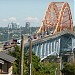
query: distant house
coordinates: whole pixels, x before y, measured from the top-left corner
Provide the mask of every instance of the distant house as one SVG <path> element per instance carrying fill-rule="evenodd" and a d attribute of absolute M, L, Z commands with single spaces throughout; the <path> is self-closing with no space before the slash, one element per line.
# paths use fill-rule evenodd
<path fill-rule="evenodd" d="M 17 59 L 3 52 L 0 52 L 0 75 L 12 75 L 12 69 L 13 65 L 12 67 L 13 62 Z"/>

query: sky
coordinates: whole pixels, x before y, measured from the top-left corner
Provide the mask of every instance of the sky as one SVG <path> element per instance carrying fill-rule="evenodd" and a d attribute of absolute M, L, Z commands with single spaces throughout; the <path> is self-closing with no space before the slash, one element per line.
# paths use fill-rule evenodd
<path fill-rule="evenodd" d="M 74 11 L 75 6 L 74 2 L 75 4 L 75 0 L 0 0 L 0 27 L 4 27 L 8 26 L 9 23 L 14 22 L 15 22 L 21 26 L 25 26 L 26 21 L 29 21 L 31 25 L 32 26 L 36 26 L 34 27 L 39 26 L 40 26 L 42 22 L 42 20 L 46 11 L 46 9 L 49 3 L 52 2 L 57 1 L 61 1 L 66 2 L 67 1 L 69 3 L 71 10 L 74 23 L 75 25 L 75 14 L 74 13 L 75 9 Z"/>

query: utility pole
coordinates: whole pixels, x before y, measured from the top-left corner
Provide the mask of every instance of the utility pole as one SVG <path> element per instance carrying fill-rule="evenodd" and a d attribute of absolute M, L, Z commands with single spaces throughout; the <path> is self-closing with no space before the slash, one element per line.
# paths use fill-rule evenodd
<path fill-rule="evenodd" d="M 32 40 L 31 39 L 29 40 L 30 44 L 29 51 L 30 63 L 30 74 L 28 75 L 32 75 Z"/>
<path fill-rule="evenodd" d="M 20 71 L 21 75 L 23 75 L 23 69 L 24 57 L 24 36 L 22 35 L 21 47 L 21 73 Z"/>

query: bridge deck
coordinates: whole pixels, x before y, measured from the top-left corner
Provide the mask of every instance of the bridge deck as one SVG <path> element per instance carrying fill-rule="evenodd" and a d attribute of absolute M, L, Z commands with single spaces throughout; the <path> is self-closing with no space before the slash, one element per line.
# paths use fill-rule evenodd
<path fill-rule="evenodd" d="M 41 38 L 35 39 L 32 40 L 32 44 L 34 45 L 34 44 L 46 41 L 52 39 L 59 37 L 63 35 L 68 34 L 75 36 L 75 32 L 72 32 L 68 30 L 69 31 L 65 30 L 63 31 L 56 33 L 58 34 L 54 34 L 50 35 L 52 34 L 48 35 L 47 35 Z M 24 45 L 27 46 L 29 45 L 29 42 L 28 42 Z"/>

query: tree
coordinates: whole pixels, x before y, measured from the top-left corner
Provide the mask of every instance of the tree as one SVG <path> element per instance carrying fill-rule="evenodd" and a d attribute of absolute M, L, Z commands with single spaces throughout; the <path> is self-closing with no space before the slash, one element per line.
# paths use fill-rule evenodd
<path fill-rule="evenodd" d="M 13 66 L 13 74 L 20 75 L 20 68 L 21 56 L 21 52 L 20 47 L 16 45 L 14 48 L 15 50 L 11 52 L 9 52 L 9 54 L 17 59 L 14 63 Z"/>
<path fill-rule="evenodd" d="M 63 70 L 62 68 L 62 73 L 65 75 L 75 75 L 75 63 L 65 63 L 64 66 Z"/>

